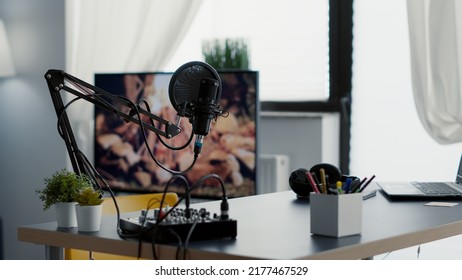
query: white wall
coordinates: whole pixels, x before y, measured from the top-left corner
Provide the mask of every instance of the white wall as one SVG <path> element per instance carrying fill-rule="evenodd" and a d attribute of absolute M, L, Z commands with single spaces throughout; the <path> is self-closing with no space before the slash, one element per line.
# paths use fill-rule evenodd
<path fill-rule="evenodd" d="M 42 212 L 42 204 L 35 192 L 37 188 L 43 187 L 43 179 L 65 166 L 66 156 L 64 145 L 58 134 L 56 126 L 56 117 L 46 83 L 43 76 L 48 68 L 64 69 L 64 1 L 48 0 L 37 1 L 33 0 L 1 0 L 0 5 L 0 17 L 4 22 L 9 36 L 13 59 L 17 70 L 17 76 L 10 78 L 0 78 L 0 158 L 2 163 L 0 170 L 1 185 L 0 190 L 0 259 L 45 259 L 45 252 L 43 246 L 17 241 L 17 226 L 51 221 L 55 219 L 54 210 Z"/>
<path fill-rule="evenodd" d="M 378 180 L 454 180 L 462 150 L 462 144 L 442 145 L 435 142 L 425 131 L 418 118 L 413 99 L 411 80 L 406 1 L 402 0 L 354 0 L 353 90 L 352 127 L 350 173 L 361 177 L 376 174 Z"/>

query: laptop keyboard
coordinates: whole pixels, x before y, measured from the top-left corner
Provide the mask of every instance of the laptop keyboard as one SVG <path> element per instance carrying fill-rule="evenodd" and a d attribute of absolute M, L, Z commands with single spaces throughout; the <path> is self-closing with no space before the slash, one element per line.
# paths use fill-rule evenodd
<path fill-rule="evenodd" d="M 460 192 L 443 183 L 431 182 L 426 183 L 424 182 L 413 182 L 414 186 L 418 188 L 421 191 L 427 194 L 442 194 L 453 195 L 460 194 Z"/>

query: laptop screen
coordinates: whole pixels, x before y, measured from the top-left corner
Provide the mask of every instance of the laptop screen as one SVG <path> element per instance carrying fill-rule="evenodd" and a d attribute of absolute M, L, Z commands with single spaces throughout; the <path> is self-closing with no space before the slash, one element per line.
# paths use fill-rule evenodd
<path fill-rule="evenodd" d="M 462 183 L 462 156 L 459 164 L 457 175 L 456 178 L 455 182 L 456 180 L 456 183 Z"/>

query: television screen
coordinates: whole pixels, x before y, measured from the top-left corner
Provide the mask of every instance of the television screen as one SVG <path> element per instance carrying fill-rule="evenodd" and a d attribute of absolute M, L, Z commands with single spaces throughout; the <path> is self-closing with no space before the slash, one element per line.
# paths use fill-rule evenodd
<path fill-rule="evenodd" d="M 213 121 L 209 133 L 204 139 L 202 151 L 192 169 L 184 174 L 190 185 L 194 184 L 201 177 L 210 174 L 218 174 L 225 183 L 227 197 L 238 197 L 256 194 L 257 135 L 258 111 L 258 71 L 218 71 L 222 82 L 222 93 L 219 107 L 228 111 L 227 117 L 218 117 L 217 122 Z M 138 124 L 126 122 L 114 113 L 106 111 L 95 106 L 95 167 L 106 180 L 113 191 L 134 192 L 162 192 L 172 175 L 158 166 L 150 155 Z M 176 124 L 177 113 L 170 102 L 168 88 L 173 73 L 122 73 L 118 74 L 95 74 L 95 86 L 116 95 L 123 96 L 136 103 L 142 98 L 147 100 L 152 113 Z M 171 150 L 161 143 L 155 133 L 147 131 L 148 144 L 157 160 L 170 170 L 181 171 L 186 170 L 193 161 L 192 145 L 180 150 Z M 191 192 L 192 197 L 217 198 L 223 194 L 218 180 L 209 179 Z M 182 132 L 171 139 L 163 138 L 164 142 L 176 147 L 183 146 L 189 139 L 192 128 L 188 118 L 182 118 L 180 124 Z M 173 182 L 167 190 L 182 194 L 186 190 L 183 182 Z"/>

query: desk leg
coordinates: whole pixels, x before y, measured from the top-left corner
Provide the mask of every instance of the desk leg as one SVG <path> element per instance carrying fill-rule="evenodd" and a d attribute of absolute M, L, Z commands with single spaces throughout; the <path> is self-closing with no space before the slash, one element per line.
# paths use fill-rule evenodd
<path fill-rule="evenodd" d="M 49 260 L 64 260 L 64 248 L 52 246 L 45 245 L 45 249 L 46 259 Z"/>

